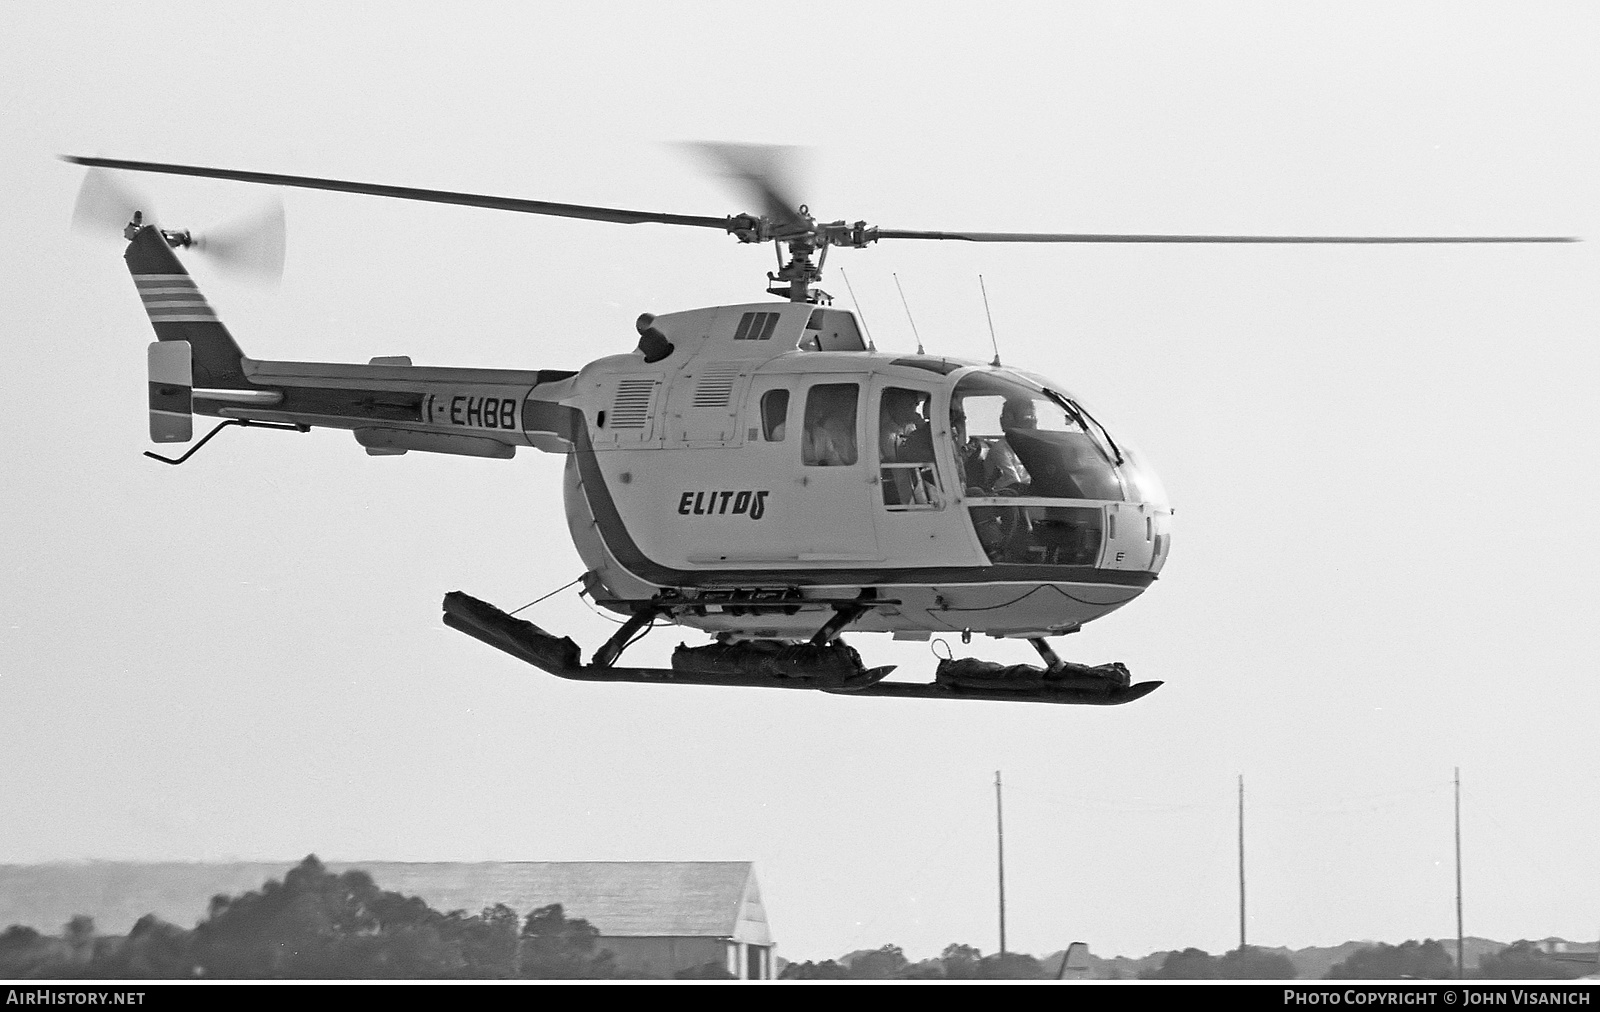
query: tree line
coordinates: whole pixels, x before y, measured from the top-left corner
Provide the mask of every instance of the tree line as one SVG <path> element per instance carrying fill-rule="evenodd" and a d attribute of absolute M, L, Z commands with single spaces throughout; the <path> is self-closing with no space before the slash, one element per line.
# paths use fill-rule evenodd
<path fill-rule="evenodd" d="M 0 934 L 0 978 L 58 978 L 189 979 L 201 978 L 418 979 L 519 978 L 570 979 L 620 977 L 612 952 L 598 948 L 599 930 L 584 919 L 569 917 L 558 903 L 534 909 L 524 918 L 502 903 L 476 913 L 436 911 L 421 899 L 381 889 L 367 872 L 353 870 L 334 875 L 312 854 L 279 880 L 268 880 L 260 890 L 212 898 L 206 916 L 190 930 L 149 915 L 139 919 L 125 937 L 97 937 L 92 919 L 81 914 L 68 922 L 60 936 L 46 936 L 29 926 L 13 925 Z M 731 976 L 721 966 L 710 965 L 683 972 L 684 976 Z"/>
<path fill-rule="evenodd" d="M 338 979 L 600 979 L 626 976 L 611 952 L 599 946 L 599 930 L 582 918 L 568 916 L 560 904 L 546 905 L 523 916 L 501 903 L 476 912 L 438 912 L 421 899 L 381 889 L 367 872 L 354 870 L 334 875 L 312 854 L 284 876 L 238 896 L 216 895 L 196 927 L 187 930 L 148 913 L 124 936 L 97 936 L 92 917 L 75 915 L 56 937 L 15 924 L 0 933 L 0 978 L 110 979 L 281 978 Z M 938 958 L 913 963 L 896 944 L 835 959 L 789 963 L 780 974 L 785 979 L 1045 979 L 1055 977 L 1061 963 L 1019 953 L 983 954 L 977 947 L 960 943 L 948 945 Z M 1138 973 L 1145 979 L 1295 979 L 1297 967 L 1284 953 L 1245 945 L 1216 957 L 1196 947 L 1166 953 L 1158 965 Z M 1332 966 L 1325 977 L 1339 979 L 1455 979 L 1456 964 L 1442 942 L 1431 940 L 1364 946 Z M 1474 976 L 1483 979 L 1576 978 L 1596 967 L 1552 957 L 1532 942 L 1520 941 L 1482 958 Z M 679 978 L 731 978 L 717 962 L 677 972 Z"/>
<path fill-rule="evenodd" d="M 1398 945 L 1379 943 L 1363 946 L 1333 965 L 1323 979 L 1457 979 L 1457 964 L 1443 942 L 1429 938 L 1423 941 L 1409 940 Z M 1283 953 L 1245 947 L 1217 957 L 1195 948 L 1168 953 L 1158 969 L 1140 974 L 1146 979 L 1294 979 L 1297 974 L 1293 962 Z M 1562 961 L 1544 952 L 1533 941 L 1522 940 L 1481 958 L 1476 969 L 1465 976 L 1475 979 L 1569 979 L 1581 976 L 1594 966 Z"/>
<path fill-rule="evenodd" d="M 971 945 L 948 945 L 939 958 L 912 963 L 898 946 L 890 945 L 834 960 L 788 964 L 781 976 L 797 979 L 1053 979 L 1065 954 L 1042 961 L 1032 956 L 1013 953 L 984 955 Z M 1202 980 L 1297 980 L 1298 969 L 1286 953 L 1246 945 L 1218 956 L 1194 947 L 1164 953 L 1158 964 L 1139 971 L 1137 979 Z M 1393 945 L 1378 943 L 1361 947 L 1330 968 L 1323 979 L 1456 979 L 1456 963 L 1442 941 L 1430 939 Z M 1543 952 L 1535 942 L 1523 940 L 1482 958 L 1469 977 L 1479 979 L 1572 979 L 1596 969 L 1593 957 L 1575 963 Z M 1121 975 L 1100 959 L 1098 977 Z"/>
<path fill-rule="evenodd" d="M 978 948 L 963 943 L 948 945 L 937 959 L 910 963 L 899 946 L 890 945 L 836 960 L 788 964 L 781 976 L 794 979 L 1055 979 L 1066 954 L 1043 961 L 1032 955 L 1013 953 L 983 955 Z M 1144 979 L 1292 979 L 1297 975 L 1293 964 L 1284 955 L 1248 946 L 1216 958 L 1198 948 L 1169 953 L 1159 968 L 1140 974 Z"/>

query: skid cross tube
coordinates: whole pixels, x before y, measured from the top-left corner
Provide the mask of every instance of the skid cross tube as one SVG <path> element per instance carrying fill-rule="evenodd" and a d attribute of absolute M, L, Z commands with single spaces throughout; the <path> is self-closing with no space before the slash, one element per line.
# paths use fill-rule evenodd
<path fill-rule="evenodd" d="M 1037 637 L 1029 640 L 1041 657 L 1047 669 L 1055 670 L 1061 668 L 1063 663 L 1059 657 L 1043 637 Z"/>
<path fill-rule="evenodd" d="M 835 614 L 818 631 L 810 640 L 812 646 L 825 646 L 834 641 L 841 629 L 867 612 L 875 605 L 876 592 L 869 588 L 861 592 L 857 599 L 849 603 L 835 605 Z"/>
<path fill-rule="evenodd" d="M 599 668 L 611 668 L 638 632 L 654 619 L 657 611 L 650 606 L 637 611 L 629 617 L 609 640 L 597 650 L 591 662 L 591 666 Z"/>

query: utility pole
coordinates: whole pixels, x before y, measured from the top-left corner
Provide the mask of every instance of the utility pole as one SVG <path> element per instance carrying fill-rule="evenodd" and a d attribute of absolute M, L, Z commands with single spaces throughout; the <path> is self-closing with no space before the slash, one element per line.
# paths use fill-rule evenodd
<path fill-rule="evenodd" d="M 1002 785 L 1001 772 L 996 770 L 995 778 L 997 833 L 998 877 L 999 921 L 999 952 L 1002 957 L 1007 954 L 1006 939 L 1004 849 L 1002 795 Z"/>
<path fill-rule="evenodd" d="M 1244 781 L 1241 773 L 1238 778 L 1238 845 L 1239 867 L 1239 946 L 1242 951 L 1246 944 L 1246 900 L 1245 877 L 1244 820 Z"/>
<path fill-rule="evenodd" d="M 1454 779 L 1455 869 L 1456 887 L 1457 959 L 1458 978 L 1465 979 L 1464 955 L 1464 941 L 1462 896 L 1461 847 L 1460 811 L 1460 769 L 1456 766 Z"/>

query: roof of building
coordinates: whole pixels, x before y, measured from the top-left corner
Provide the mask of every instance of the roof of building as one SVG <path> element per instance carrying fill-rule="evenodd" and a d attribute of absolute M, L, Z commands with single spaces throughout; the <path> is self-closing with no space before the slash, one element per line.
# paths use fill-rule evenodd
<path fill-rule="evenodd" d="M 360 865 L 384 888 L 421 897 L 436 908 L 478 910 L 499 901 L 524 914 L 537 907 L 560 902 L 569 916 L 582 917 L 608 936 L 700 936 L 733 937 L 766 945 L 767 940 L 749 937 L 755 930 L 766 933 L 766 919 L 750 862 L 519 862 L 467 864 L 374 862 Z"/>
<path fill-rule="evenodd" d="M 751 862 L 328 862 L 329 871 L 364 870 L 383 889 L 420 897 L 438 911 L 465 910 L 474 913 L 500 902 L 524 915 L 539 907 L 560 902 L 568 916 L 586 919 L 604 936 L 669 937 L 725 937 L 755 944 L 772 944 Z M 51 934 L 75 914 L 88 914 L 103 934 L 124 934 L 139 917 L 152 913 L 169 922 L 189 926 L 203 919 L 211 896 L 259 890 L 267 879 L 281 879 L 292 863 L 164 863 L 90 862 L 34 865 L 0 865 L 0 925 L 23 924 Z"/>

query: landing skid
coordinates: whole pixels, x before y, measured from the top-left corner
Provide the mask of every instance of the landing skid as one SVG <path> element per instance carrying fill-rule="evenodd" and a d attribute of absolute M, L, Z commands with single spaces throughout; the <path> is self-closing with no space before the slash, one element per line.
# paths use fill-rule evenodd
<path fill-rule="evenodd" d="M 714 644 L 700 648 L 678 647 L 671 668 L 617 667 L 614 662 L 657 613 L 648 609 L 637 611 L 595 655 L 589 664 L 582 664 L 578 645 L 458 591 L 445 595 L 444 624 L 552 674 L 580 681 L 710 685 L 807 689 L 856 696 L 1038 702 L 1062 704 L 1115 705 L 1139 699 L 1163 684 L 1157 681 L 1130 684 L 1128 673 L 1120 663 L 1093 667 L 1059 661 L 1042 639 L 1034 642 L 1049 666 L 1001 665 L 969 659 L 941 660 L 933 683 L 884 682 L 893 666 L 866 668 L 855 651 L 835 639 L 839 630 L 865 609 L 861 602 L 843 602 L 809 644 Z"/>

